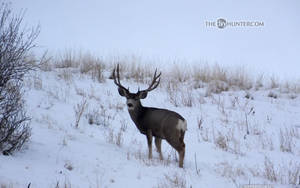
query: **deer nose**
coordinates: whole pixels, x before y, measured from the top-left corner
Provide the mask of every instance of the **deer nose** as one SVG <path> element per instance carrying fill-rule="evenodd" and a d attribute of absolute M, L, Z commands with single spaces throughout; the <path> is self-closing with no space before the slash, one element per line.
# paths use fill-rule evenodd
<path fill-rule="evenodd" d="M 131 103 L 126 104 L 129 106 L 127 107 L 133 107 L 133 104 Z"/>

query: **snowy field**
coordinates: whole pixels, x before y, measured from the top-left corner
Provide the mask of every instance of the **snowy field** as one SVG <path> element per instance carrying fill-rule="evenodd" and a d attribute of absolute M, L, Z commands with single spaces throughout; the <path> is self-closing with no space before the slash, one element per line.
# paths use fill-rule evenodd
<path fill-rule="evenodd" d="M 300 43 L 299 0 L 275 1 L 270 0 L 232 1 L 143 1 L 55 0 L 49 1 L 21 0 L 11 0 L 12 13 L 17 14 L 25 10 L 22 24 L 26 27 L 40 25 L 41 32 L 36 41 L 37 47 L 32 50 L 32 58 L 40 58 L 44 52 L 48 51 L 39 69 L 27 75 L 24 81 L 24 97 L 27 113 L 31 118 L 32 134 L 30 140 L 21 150 L 9 156 L 0 155 L 0 188 L 86 188 L 118 188 L 122 187 L 143 188 L 270 188 L 300 188 L 300 100 L 299 55 Z M 117 87 L 110 78 L 113 68 L 119 63 L 121 67 L 121 82 L 133 92 L 148 87 L 156 67 L 162 73 L 160 86 L 149 93 L 146 99 L 142 100 L 143 105 L 176 111 L 187 120 L 187 130 L 185 136 L 186 151 L 183 169 L 178 167 L 178 153 L 164 140 L 161 147 L 165 159 L 161 161 L 153 143 L 153 159 L 148 159 L 148 150 L 146 137 L 140 133 L 130 118 L 126 105 L 126 100 L 118 94 Z M 215 22 L 221 18 L 229 21 L 256 21 L 265 23 L 262 27 L 227 27 L 223 29 L 207 26 L 206 22 Z"/>
<path fill-rule="evenodd" d="M 31 117 L 32 136 L 25 148 L 11 156 L 0 155 L 0 187 L 10 187 L 17 188 L 26 187 L 30 183 L 32 188 L 49 187 L 152 187 L 194 187 L 211 187 L 218 188 L 241 187 L 248 184 L 266 184 L 272 187 L 299 187 L 300 165 L 300 87 L 291 83 L 278 83 L 275 78 L 247 78 L 245 72 L 236 73 L 240 78 L 238 83 L 233 74 L 217 66 L 207 69 L 206 75 L 202 68 L 192 74 L 181 66 L 162 71 L 162 80 L 159 88 L 149 93 L 147 98 L 142 101 L 143 105 L 170 109 L 179 113 L 188 121 L 188 129 L 185 136 L 186 152 L 183 169 L 178 168 L 177 153 L 164 140 L 162 146 L 164 160 L 161 161 L 153 145 L 153 159 L 149 160 L 146 137 L 139 133 L 129 116 L 124 99 L 117 93 L 117 89 L 110 77 L 113 66 L 99 62 L 90 67 L 83 64 L 76 65 L 66 64 L 67 61 L 55 62 L 51 61 L 43 65 L 41 70 L 32 73 L 25 80 L 25 97 L 28 113 Z M 121 70 L 122 84 L 129 87 L 131 92 L 135 92 L 138 88 L 146 88 L 155 69 L 120 62 L 123 67 Z"/>

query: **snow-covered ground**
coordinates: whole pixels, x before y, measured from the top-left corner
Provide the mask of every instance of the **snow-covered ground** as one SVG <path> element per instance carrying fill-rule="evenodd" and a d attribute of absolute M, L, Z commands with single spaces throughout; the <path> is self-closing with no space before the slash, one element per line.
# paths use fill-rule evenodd
<path fill-rule="evenodd" d="M 217 94 L 208 92 L 208 85 L 204 83 L 196 87 L 193 79 L 178 83 L 176 90 L 164 85 L 151 92 L 146 99 L 142 101 L 143 105 L 171 109 L 181 114 L 188 121 L 188 129 L 185 136 L 186 150 L 186 155 L 183 169 L 178 168 L 177 154 L 164 140 L 162 146 L 164 160 L 160 162 L 158 153 L 153 152 L 154 156 L 152 160 L 147 159 L 147 145 L 145 136 L 140 134 L 131 120 L 125 105 L 125 99 L 118 95 L 117 89 L 112 80 L 108 79 L 111 69 L 105 69 L 103 82 L 94 81 L 89 75 L 82 74 L 75 68 L 69 68 L 61 69 L 57 68 L 47 72 L 41 71 L 34 72 L 25 82 L 26 91 L 25 96 L 28 113 L 32 118 L 31 122 L 32 132 L 31 140 L 21 152 L 17 152 L 11 156 L 0 155 L 0 185 L 16 188 L 26 187 L 30 183 L 32 188 L 49 187 L 152 187 L 207 187 L 222 188 L 237 187 L 247 184 L 269 184 L 273 187 L 296 187 L 300 180 L 300 99 L 299 94 L 290 92 L 283 89 L 264 86 L 246 91 L 240 90 L 231 90 Z M 148 85 L 135 83 L 133 79 L 122 79 L 122 83 L 130 88 L 132 92 L 139 87 L 144 88 Z M 76 128 L 76 121 L 81 108 L 83 113 Z"/>

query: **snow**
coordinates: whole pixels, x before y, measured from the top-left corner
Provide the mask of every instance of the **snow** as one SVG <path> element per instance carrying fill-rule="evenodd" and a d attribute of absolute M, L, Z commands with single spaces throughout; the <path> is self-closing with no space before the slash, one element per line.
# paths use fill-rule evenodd
<path fill-rule="evenodd" d="M 176 177 L 185 182 L 186 187 L 233 187 L 246 184 L 269 184 L 280 187 L 291 187 L 287 181 L 288 170 L 299 166 L 300 162 L 299 157 L 300 153 L 299 146 L 300 98 L 290 99 L 289 94 L 281 93 L 276 89 L 262 88 L 258 90 L 250 89 L 253 100 L 245 98 L 245 91 L 230 91 L 204 96 L 206 87 L 193 90 L 194 101 L 192 107 L 188 107 L 180 103 L 177 107 L 170 102 L 166 88 L 160 87 L 148 94 L 147 98 L 142 101 L 143 105 L 170 109 L 180 113 L 187 121 L 187 131 L 185 136 L 186 154 L 183 169 L 179 168 L 175 151 L 164 140 L 162 146 L 164 160 L 160 162 L 158 153 L 153 150 L 153 159 L 148 160 L 148 150 L 145 136 L 141 135 L 131 120 L 125 105 L 125 99 L 118 95 L 117 89 L 112 80 L 106 79 L 104 83 L 93 81 L 88 75 L 81 75 L 78 71 L 71 69 L 65 70 L 73 72 L 71 80 L 65 80 L 60 77 L 60 68 L 49 72 L 40 71 L 33 73 L 26 81 L 26 93 L 25 97 L 28 113 L 31 117 L 32 136 L 30 141 L 24 149 L 10 156 L 0 155 L 0 184 L 9 185 L 15 188 L 26 187 L 30 182 L 32 187 L 55 187 L 58 183 L 61 188 L 65 185 L 73 187 L 157 187 L 162 186 L 175 187 L 169 180 Z M 298 136 L 293 137 L 292 152 L 281 152 L 280 147 L 280 130 L 286 129 L 298 131 Z M 264 177 L 264 172 L 266 157 L 274 164 L 276 172 L 281 171 L 280 180 L 273 182 Z M 88 104 L 79 123 L 78 129 L 75 125 L 75 110 L 77 104 L 81 104 L 85 98 Z M 223 149 L 214 142 L 219 134 L 223 135 L 229 140 L 227 148 Z M 89 124 L 88 114 L 95 114 L 100 124 Z M 123 84 L 130 87 L 132 91 L 138 86 L 132 81 L 121 80 Z M 268 97 L 269 91 L 278 92 L 278 99 Z M 250 134 L 246 135 L 245 113 L 248 121 Z M 185 83 L 180 86 L 180 91 L 185 91 L 190 83 Z M 261 174 L 257 176 L 252 175 L 251 170 Z M 256 113 L 248 113 L 252 107 Z M 109 77 L 109 72 L 105 72 L 105 77 Z M 199 119 L 203 122 L 199 129 Z M 120 144 L 116 143 L 120 134 Z M 142 88 L 147 86 L 143 84 L 138 85 Z"/>

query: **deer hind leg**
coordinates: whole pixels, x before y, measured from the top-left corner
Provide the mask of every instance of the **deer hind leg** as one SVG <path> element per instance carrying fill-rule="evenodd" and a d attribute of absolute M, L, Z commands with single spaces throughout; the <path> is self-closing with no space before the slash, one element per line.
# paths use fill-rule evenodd
<path fill-rule="evenodd" d="M 152 157 L 152 131 L 151 130 L 147 130 L 147 140 L 149 152 L 148 153 L 148 158 L 151 159 Z"/>
<path fill-rule="evenodd" d="M 179 142 L 179 146 L 177 150 L 179 154 L 179 167 L 182 168 L 183 168 L 183 164 L 185 153 L 185 149 L 184 136 L 185 132 L 181 130 L 180 133 Z"/>
<path fill-rule="evenodd" d="M 163 156 L 161 150 L 161 143 L 162 139 L 161 138 L 157 138 L 156 136 L 155 141 L 155 143 L 157 151 L 158 152 L 160 156 L 160 160 L 163 160 Z"/>

